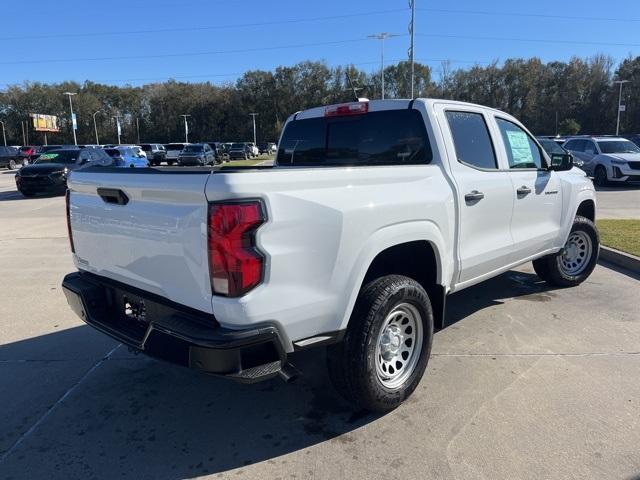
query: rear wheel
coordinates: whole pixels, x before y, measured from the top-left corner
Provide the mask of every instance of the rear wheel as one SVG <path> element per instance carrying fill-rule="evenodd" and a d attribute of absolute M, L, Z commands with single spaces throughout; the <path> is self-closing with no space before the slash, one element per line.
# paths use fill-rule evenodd
<path fill-rule="evenodd" d="M 415 390 L 426 368 L 430 353 L 433 335 L 433 315 L 428 295 L 420 284 L 407 277 L 396 275 L 390 275 L 372 281 L 362 289 L 357 301 L 343 342 L 328 347 L 328 368 L 333 384 L 341 395 L 357 407 L 371 411 L 386 412 L 398 407 Z"/>
<path fill-rule="evenodd" d="M 10 159 L 8 164 L 8 168 L 11 170 L 15 169 L 17 168 L 17 164 L 15 160 L 14 159 Z"/>
<path fill-rule="evenodd" d="M 601 165 L 598 165 L 595 170 L 594 173 L 594 183 L 596 186 L 603 187 L 607 185 L 608 183 L 607 172 L 605 167 Z"/>
<path fill-rule="evenodd" d="M 595 267 L 598 258 L 599 248 L 599 235 L 596 227 L 592 221 L 584 217 L 576 216 L 570 234 L 562 250 L 555 254 L 538 259 L 533 262 L 534 269 L 539 276 L 548 283 L 555 286 L 568 287 L 578 285 L 588 278 Z"/>

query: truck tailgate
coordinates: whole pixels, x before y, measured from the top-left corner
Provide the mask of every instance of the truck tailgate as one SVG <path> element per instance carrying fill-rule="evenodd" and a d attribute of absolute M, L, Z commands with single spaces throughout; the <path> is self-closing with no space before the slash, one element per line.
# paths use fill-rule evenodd
<path fill-rule="evenodd" d="M 209 313 L 212 309 L 207 250 L 207 203 L 204 190 L 210 172 L 177 172 L 165 171 L 125 172 L 96 172 L 93 168 L 91 172 L 74 172 L 69 180 L 71 226 L 75 251 L 74 260 L 78 268 L 115 280 L 164 297 L 175 302 Z M 116 204 L 107 194 L 122 192 L 127 199 Z"/>

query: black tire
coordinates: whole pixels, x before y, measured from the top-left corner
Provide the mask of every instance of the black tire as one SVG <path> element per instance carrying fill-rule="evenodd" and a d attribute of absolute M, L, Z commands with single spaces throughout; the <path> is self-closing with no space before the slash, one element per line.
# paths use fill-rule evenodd
<path fill-rule="evenodd" d="M 33 192 L 26 192 L 21 190 L 20 193 L 25 197 L 34 197 L 35 195 L 35 193 Z"/>
<path fill-rule="evenodd" d="M 390 275 L 373 280 L 362 288 L 350 319 L 346 334 L 342 342 L 328 347 L 327 356 L 329 374 L 337 391 L 357 408 L 377 412 L 387 412 L 396 408 L 413 393 L 423 375 L 427 365 L 431 349 L 434 325 L 432 309 L 428 295 L 419 283 L 407 277 L 396 275 Z M 422 339 L 420 351 L 414 349 L 413 354 L 407 356 L 407 366 L 411 365 L 412 369 L 400 376 L 405 376 L 401 384 L 392 387 L 385 385 L 379 375 L 376 362 L 382 359 L 382 355 L 377 356 L 376 351 L 383 326 L 390 313 L 397 309 L 408 305 L 419 314 L 420 327 L 416 328 L 416 338 L 422 332 Z M 412 334 L 406 329 L 404 333 Z M 397 368 L 400 373 L 402 366 Z"/>
<path fill-rule="evenodd" d="M 594 185 L 600 187 L 604 187 L 608 185 L 608 181 L 606 168 L 602 165 L 598 165 L 595 169 L 594 174 Z"/>
<path fill-rule="evenodd" d="M 7 167 L 9 170 L 13 170 L 17 168 L 17 164 L 15 160 L 16 159 L 10 159 Z"/>
<path fill-rule="evenodd" d="M 551 285 L 559 287 L 572 287 L 578 285 L 588 278 L 593 271 L 598 260 L 599 248 L 600 243 L 598 230 L 593 222 L 587 218 L 578 215 L 575 219 L 568 238 L 567 243 L 560 252 L 538 259 L 533 262 L 534 269 L 540 278 Z M 577 236 L 582 238 L 584 249 L 579 246 L 575 246 L 577 253 L 577 259 L 582 258 L 579 270 L 574 273 L 568 270 L 567 264 L 571 265 L 571 262 L 564 258 L 564 253 L 567 248 L 575 248 L 568 243 L 577 231 Z M 573 265 L 578 266 L 578 260 Z M 586 244 L 590 242 L 590 249 Z"/>

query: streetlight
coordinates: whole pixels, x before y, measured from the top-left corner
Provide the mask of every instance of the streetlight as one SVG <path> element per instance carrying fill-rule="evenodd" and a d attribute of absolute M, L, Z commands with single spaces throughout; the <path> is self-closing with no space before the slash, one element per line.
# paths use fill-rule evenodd
<path fill-rule="evenodd" d="M 620 114 L 622 106 L 621 103 L 622 92 L 622 88 L 623 84 L 631 82 L 628 80 L 618 80 L 613 82 L 615 84 L 619 84 L 619 93 L 618 106 L 617 117 L 616 132 L 616 136 L 618 136 L 619 132 L 620 118 Z"/>
<path fill-rule="evenodd" d="M 69 92 L 63 92 L 63 95 L 68 95 L 69 98 L 70 110 L 73 136 L 74 140 L 74 144 L 77 145 L 76 131 L 76 124 L 73 110 L 72 101 L 72 97 L 73 95 L 77 95 L 77 93 Z"/>
<path fill-rule="evenodd" d="M 411 18 L 409 26 L 410 40 L 409 58 L 410 62 L 410 91 L 411 99 L 415 98 L 414 97 L 414 77 L 415 73 L 414 64 L 414 59 L 415 55 L 414 50 L 414 41 L 415 19 L 415 6 L 416 0 L 409 0 L 409 5 L 411 9 Z"/>
<path fill-rule="evenodd" d="M 116 121 L 116 124 L 118 141 L 118 145 L 122 144 L 121 143 L 121 131 L 120 120 L 119 122 L 120 115 L 117 115 L 113 117 Z"/>
<path fill-rule="evenodd" d="M 382 33 L 370 35 L 366 38 L 381 40 L 381 99 L 385 99 L 384 76 L 384 43 L 385 39 L 400 36 L 396 34 L 390 34 L 386 32 L 382 32 Z"/>
<path fill-rule="evenodd" d="M 187 117 L 188 117 L 192 116 L 188 114 L 180 114 L 179 116 L 183 117 L 184 118 L 185 134 L 185 143 L 189 143 L 188 140 L 188 128 Z"/>
<path fill-rule="evenodd" d="M 96 122 L 96 114 L 100 113 L 101 110 L 98 110 L 92 114 L 93 118 L 94 129 L 95 133 L 96 141 L 96 145 L 100 145 L 99 140 Z"/>
<path fill-rule="evenodd" d="M 3 121 L 0 121 L 1 126 L 2 124 L 2 129 L 4 142 L 4 146 L 7 146 L 6 135 L 5 130 L 5 126 Z"/>
<path fill-rule="evenodd" d="M 250 113 L 248 114 L 252 117 L 253 127 L 253 142 L 255 146 L 256 144 L 256 128 L 255 117 L 259 114 L 257 113 Z"/>

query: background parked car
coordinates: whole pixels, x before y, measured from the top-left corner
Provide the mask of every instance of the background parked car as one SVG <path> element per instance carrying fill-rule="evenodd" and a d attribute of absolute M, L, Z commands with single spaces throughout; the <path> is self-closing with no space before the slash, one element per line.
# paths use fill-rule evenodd
<path fill-rule="evenodd" d="M 141 148 L 145 153 L 150 165 L 160 165 L 166 158 L 167 153 L 164 145 L 158 144 L 142 144 Z"/>
<path fill-rule="evenodd" d="M 19 151 L 17 148 L 10 146 L 0 146 L 0 167 L 5 167 L 9 169 L 13 169 L 17 168 L 22 165 L 23 160 L 20 156 Z"/>
<path fill-rule="evenodd" d="M 179 166 L 206 166 L 215 164 L 215 155 L 213 150 L 207 143 L 198 143 L 196 144 L 190 144 L 185 146 L 183 150 L 179 153 L 177 161 Z"/>
<path fill-rule="evenodd" d="M 229 152 L 229 156 L 231 160 L 238 159 L 242 159 L 247 160 L 251 154 L 248 149 L 248 145 L 244 143 L 233 143 L 230 147 Z"/>
<path fill-rule="evenodd" d="M 252 142 L 246 142 L 248 153 L 249 151 L 249 156 L 253 157 L 257 157 L 260 153 L 258 147 Z"/>
<path fill-rule="evenodd" d="M 574 156 L 560 145 L 554 139 L 545 137 L 537 137 L 537 139 L 546 152 L 549 156 L 553 163 L 554 157 L 559 158 L 564 155 L 569 154 L 572 156 L 573 165 L 580 168 L 584 165 L 584 162 Z"/>
<path fill-rule="evenodd" d="M 32 164 L 24 167 L 16 173 L 15 177 L 17 189 L 25 196 L 33 196 L 39 193 L 64 193 L 66 189 L 68 173 L 86 164 L 93 162 L 100 164 L 110 163 L 110 159 L 102 149 L 88 148 L 57 149 L 44 153 Z"/>
<path fill-rule="evenodd" d="M 131 147 L 126 147 L 121 146 L 117 147 L 109 148 L 103 150 L 115 161 L 115 167 L 125 167 L 138 168 L 147 167 L 149 163 L 146 157 L 141 156 L 138 152 Z"/>
<path fill-rule="evenodd" d="M 221 163 L 224 161 L 228 160 L 228 156 L 225 148 L 223 142 L 205 142 L 210 146 L 214 152 L 215 158 L 216 163 Z"/>
<path fill-rule="evenodd" d="M 166 160 L 168 165 L 172 165 L 177 162 L 178 157 L 179 153 L 183 150 L 186 144 L 182 143 L 170 143 L 165 145 L 166 151 Z"/>
<path fill-rule="evenodd" d="M 23 166 L 28 164 L 33 161 L 32 157 L 36 154 L 37 148 L 36 146 L 23 146 L 19 148 L 19 154 L 22 160 L 22 164 Z"/>
<path fill-rule="evenodd" d="M 640 180 L 640 148 L 632 142 L 622 137 L 575 137 L 568 140 L 563 146 L 567 150 L 575 157 L 583 161 L 582 169 L 594 178 L 594 185 L 603 186 L 610 182 L 624 182 L 630 180 Z"/>

